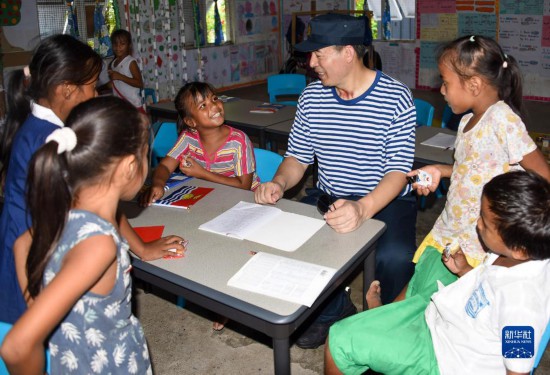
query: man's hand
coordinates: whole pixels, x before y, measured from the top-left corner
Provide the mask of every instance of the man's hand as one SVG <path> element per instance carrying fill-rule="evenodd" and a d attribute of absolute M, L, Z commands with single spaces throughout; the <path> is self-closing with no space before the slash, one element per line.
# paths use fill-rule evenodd
<path fill-rule="evenodd" d="M 339 199 L 332 205 L 330 210 L 324 215 L 327 224 L 339 233 L 346 233 L 354 231 L 358 228 L 369 218 L 367 212 L 368 211 L 365 205 L 359 201 L 352 201 L 343 199 Z"/>
<path fill-rule="evenodd" d="M 256 203 L 263 204 L 274 204 L 283 197 L 284 193 L 283 187 L 279 183 L 273 182 L 267 182 L 260 185 L 255 191 L 255 199 Z"/>

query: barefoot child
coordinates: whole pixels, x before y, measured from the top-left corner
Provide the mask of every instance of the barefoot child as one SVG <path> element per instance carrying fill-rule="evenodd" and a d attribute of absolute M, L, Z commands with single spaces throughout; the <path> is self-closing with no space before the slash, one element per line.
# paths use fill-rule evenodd
<path fill-rule="evenodd" d="M 120 234 L 117 213 L 118 201 L 132 199 L 142 186 L 147 173 L 148 121 L 130 104 L 114 97 L 99 97 L 77 105 L 67 119 L 67 126 L 54 131 L 46 140 L 46 144 L 37 151 L 30 164 L 28 203 L 32 219 L 31 230 L 15 244 L 16 249 L 21 243 L 32 242 L 30 249 L 17 251 L 16 263 L 20 283 L 29 298 L 29 308 L 15 324 L 3 343 L 0 352 L 11 374 L 37 373 L 44 368 L 44 344 L 50 347 L 51 373 L 119 373 L 152 374 L 147 346 L 141 326 L 131 311 L 132 280 L 129 273 L 131 269 L 128 243 Z M 40 194 L 45 189 L 49 194 Z"/>
<path fill-rule="evenodd" d="M 485 254 L 476 232 L 476 223 L 480 207 L 482 187 L 494 176 L 514 170 L 532 170 L 550 181 L 550 167 L 528 133 L 522 119 L 522 79 L 518 64 L 512 56 L 504 54 L 500 46 L 492 39 L 477 35 L 460 38 L 445 45 L 439 52 L 438 65 L 443 82 L 441 92 L 454 113 L 473 112 L 462 117 L 455 144 L 454 165 L 432 165 L 420 168 L 432 175 L 432 184 L 428 187 L 413 185 L 418 194 L 425 195 L 436 190 L 441 178 L 448 177 L 451 181 L 444 208 L 430 232 L 419 246 L 413 261 L 418 262 L 425 249 L 432 248 L 442 253 L 447 244 L 458 244 L 470 264 L 475 267 L 484 259 Z M 405 288 L 395 301 L 415 293 Z M 416 176 L 419 170 L 411 171 L 407 176 Z M 437 290 L 435 286 L 429 295 Z M 376 303 L 376 299 L 370 301 Z"/>
<path fill-rule="evenodd" d="M 532 172 L 516 171 L 496 176 L 484 186 L 481 202 L 481 213 L 477 223 L 477 229 L 482 243 L 488 252 L 482 264 L 475 269 L 469 265 L 462 249 L 447 257 L 430 247 L 416 266 L 409 288 L 425 291 L 431 290 L 434 283 L 440 289 L 431 295 L 419 293 L 413 297 L 363 312 L 332 325 L 325 349 L 325 373 L 330 374 L 361 374 L 369 369 L 386 374 L 528 374 L 532 369 L 542 335 L 550 318 L 550 184 L 543 178 Z M 524 357 L 511 356 L 507 349 L 507 331 L 523 328 L 531 340 Z M 457 280 L 444 288 L 440 280 L 448 278 L 448 274 L 433 266 L 436 262 L 443 263 Z"/>

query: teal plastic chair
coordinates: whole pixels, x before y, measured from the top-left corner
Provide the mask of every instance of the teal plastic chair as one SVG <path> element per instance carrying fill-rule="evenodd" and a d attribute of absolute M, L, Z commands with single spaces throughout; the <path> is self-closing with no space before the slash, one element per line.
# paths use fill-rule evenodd
<path fill-rule="evenodd" d="M 152 104 L 157 103 L 157 96 L 154 88 L 144 88 L 143 91 L 143 95 L 147 104 L 147 99 L 150 98 L 151 98 Z"/>
<path fill-rule="evenodd" d="M 426 126 L 432 126 L 435 108 L 431 104 L 424 100 L 420 99 L 414 99 L 414 102 L 416 110 L 417 121 L 417 126 L 421 125 Z M 441 198 L 444 194 L 441 188 L 443 185 L 442 181 L 435 192 L 437 198 Z M 426 196 L 420 196 L 420 208 L 424 211 L 426 204 Z"/>
<path fill-rule="evenodd" d="M 298 97 L 306 87 L 306 79 L 305 75 L 299 74 L 275 74 L 277 75 L 272 75 L 267 78 L 267 88 L 271 104 L 272 103 L 297 106 Z M 277 96 L 296 96 L 296 100 L 278 100 Z"/>
<path fill-rule="evenodd" d="M 537 354 L 535 358 L 535 361 L 531 374 L 532 375 L 535 373 L 535 370 L 538 366 L 543 355 L 544 355 L 546 348 L 548 345 L 550 338 L 550 321 L 547 325 L 545 332 L 544 332 L 540 342 Z"/>
<path fill-rule="evenodd" d="M 254 152 L 256 163 L 256 172 L 259 177 L 261 182 L 268 182 L 272 180 L 279 166 L 283 160 L 283 156 L 271 151 L 258 148 L 254 148 Z"/>
<path fill-rule="evenodd" d="M 156 167 L 160 161 L 172 148 L 176 142 L 178 138 L 177 126 L 175 122 L 163 122 L 160 126 L 158 131 L 154 138 L 151 148 L 151 167 Z"/>
<path fill-rule="evenodd" d="M 12 325 L 8 323 L 2 322 L 0 322 L 0 347 L 3 342 L 5 337 L 9 331 L 12 327 Z M 9 373 L 4 362 L 0 356 L 0 375 L 9 375 Z M 46 364 L 46 372 L 50 374 L 50 365 L 49 352 L 47 349 L 45 354 Z"/>
<path fill-rule="evenodd" d="M 448 104 L 445 104 L 444 110 L 443 110 L 441 126 L 443 128 L 448 128 L 448 125 L 453 113 L 452 110 Z"/>
<path fill-rule="evenodd" d="M 414 103 L 416 108 L 416 122 L 417 126 L 419 125 L 432 126 L 433 119 L 435 110 L 433 106 L 425 100 L 419 99 L 414 99 Z"/>

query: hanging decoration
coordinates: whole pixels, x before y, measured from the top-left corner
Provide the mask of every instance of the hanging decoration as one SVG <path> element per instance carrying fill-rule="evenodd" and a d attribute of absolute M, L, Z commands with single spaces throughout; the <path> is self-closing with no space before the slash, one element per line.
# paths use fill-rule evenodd
<path fill-rule="evenodd" d="M 79 39 L 79 35 L 77 18 L 73 5 L 74 0 L 70 0 L 65 4 L 67 4 L 66 19 L 64 30 L 63 29 L 63 34 L 67 34 Z"/>
<path fill-rule="evenodd" d="M 170 13 L 170 5 L 169 0 L 163 0 L 164 8 L 164 29 L 165 33 L 164 37 L 166 56 L 168 63 L 169 88 L 171 97 L 175 97 L 174 74 L 173 49 L 172 45 L 171 28 L 170 24 L 171 20 Z"/>
<path fill-rule="evenodd" d="M 94 12 L 94 34 L 93 43 L 94 49 L 101 57 L 105 57 L 112 56 L 113 53 L 112 48 L 110 37 L 109 23 L 107 21 L 108 18 L 109 0 L 105 0 L 103 4 L 98 0 L 96 0 Z"/>
<path fill-rule="evenodd" d="M 203 81 L 203 69 L 202 56 L 202 52 L 200 47 L 205 44 L 205 40 L 204 33 L 200 21 L 201 17 L 200 16 L 200 9 L 197 0 L 193 0 L 193 13 L 194 23 L 195 39 L 195 43 L 197 47 L 197 52 L 198 66 L 197 70 L 198 76 L 199 81 Z"/>
<path fill-rule="evenodd" d="M 185 23 L 183 17 L 181 17 L 180 20 L 180 53 L 182 54 L 182 58 L 180 60 L 182 65 L 181 67 L 183 74 L 183 83 L 187 83 L 188 81 L 187 66 L 187 53 L 185 47 Z M 179 9 L 183 9 L 183 0 L 179 0 L 178 5 Z"/>
<path fill-rule="evenodd" d="M 149 2 L 151 6 L 150 13 L 150 31 L 152 38 L 152 47 L 156 54 L 156 58 L 153 65 L 154 66 L 153 73 L 154 71 L 155 92 L 159 92 L 159 67 L 161 67 L 163 62 L 161 57 L 158 53 L 157 39 L 156 18 L 155 6 L 154 1 Z"/>
<path fill-rule="evenodd" d="M 384 9 L 382 17 L 382 23 L 384 39 L 386 40 L 390 40 L 391 38 L 391 17 L 389 0 L 385 0 Z"/>
<path fill-rule="evenodd" d="M 201 17 L 199 4 L 197 0 L 192 0 L 193 6 L 193 14 L 195 34 L 195 41 L 196 47 L 204 46 L 205 44 L 205 37 L 201 22 Z"/>
<path fill-rule="evenodd" d="M 215 36 L 215 40 L 214 44 L 217 45 L 221 45 L 224 41 L 224 37 L 221 19 L 219 11 L 217 1 L 219 0 L 214 0 L 214 24 Z"/>

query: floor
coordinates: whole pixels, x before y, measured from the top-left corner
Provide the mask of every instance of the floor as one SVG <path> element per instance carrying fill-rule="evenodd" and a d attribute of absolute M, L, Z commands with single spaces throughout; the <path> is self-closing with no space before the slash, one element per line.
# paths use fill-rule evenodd
<path fill-rule="evenodd" d="M 142 322 L 149 345 L 154 370 L 156 374 L 169 375 L 206 374 L 210 375 L 221 374 L 227 375 L 273 374 L 273 356 L 269 338 L 235 323 L 230 322 L 222 332 L 212 331 L 212 314 L 188 302 L 183 310 L 175 306 L 175 297 L 154 288 L 152 293 L 144 293 L 142 289 L 137 288 L 135 302 L 137 315 Z M 323 347 L 313 350 L 303 350 L 295 346 L 291 347 L 291 374 L 302 375 L 323 374 Z M 436 200 L 429 200 L 426 209 L 419 212 L 417 222 L 417 241 L 421 240 L 425 234 L 429 231 L 444 205 L 444 197 Z M 254 88 L 247 88 L 224 92 L 225 95 L 261 100 L 266 96 L 265 86 Z M 362 274 L 351 283 L 353 303 L 358 307 L 362 307 Z M 548 348 L 536 374 L 550 374 L 550 352 Z M 305 186 L 311 185 L 311 177 L 305 181 Z M 299 188 L 296 197 L 299 197 L 302 192 Z"/>

